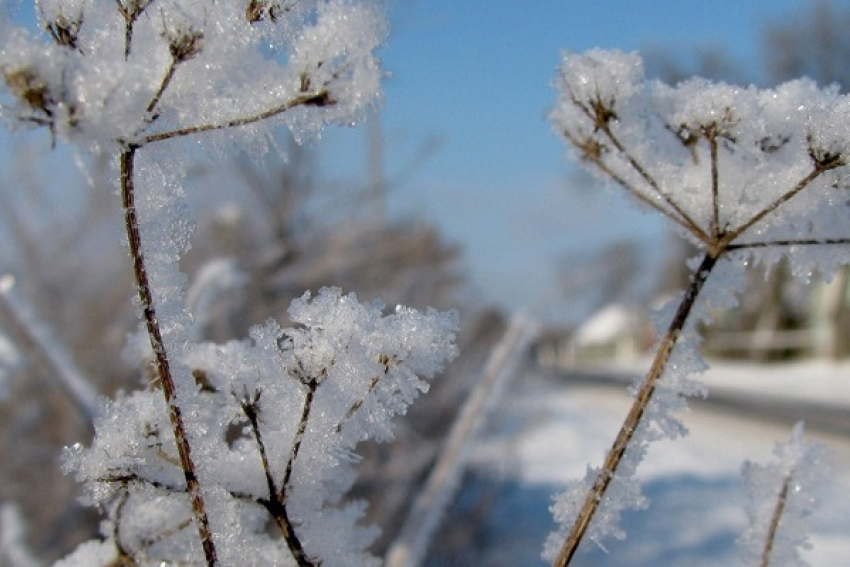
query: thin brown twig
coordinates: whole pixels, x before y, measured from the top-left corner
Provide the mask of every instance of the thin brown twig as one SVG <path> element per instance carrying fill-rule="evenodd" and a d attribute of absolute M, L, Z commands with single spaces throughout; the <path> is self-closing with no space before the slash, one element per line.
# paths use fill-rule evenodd
<path fill-rule="evenodd" d="M 607 104 L 597 94 L 597 99 L 591 102 L 590 109 L 578 99 L 571 91 L 570 93 L 571 102 L 576 106 L 593 122 L 595 131 L 601 131 L 613 146 L 627 161 L 638 174 L 679 216 L 682 224 L 685 228 L 700 240 L 704 242 L 708 241 L 708 236 L 686 211 L 665 191 L 661 187 L 657 181 L 649 172 L 623 145 L 619 139 L 610 128 L 610 122 L 617 119 L 617 114 L 613 109 L 614 100 Z"/>
<path fill-rule="evenodd" d="M 670 210 L 641 192 L 604 162 L 598 152 L 586 150 L 587 142 L 582 142 L 570 131 L 564 129 L 563 134 L 574 146 L 582 152 L 582 158 L 596 166 L 602 172 L 640 201 L 658 212 L 691 233 L 703 242 L 709 243 L 708 236 L 702 231 L 694 232 L 687 221 L 679 216 L 675 210 Z"/>
<path fill-rule="evenodd" d="M 259 393 L 252 400 L 243 399 L 240 404 L 251 426 L 252 432 L 257 442 L 269 494 L 268 499 L 260 499 L 259 501 L 267 510 L 277 523 L 292 555 L 300 567 L 316 567 L 315 563 L 307 554 L 296 532 L 293 524 L 289 517 L 286 505 L 286 493 L 285 488 L 279 492 L 276 486 L 260 430 L 258 409 Z M 290 456 L 290 464 L 294 457 Z M 303 429 L 299 425 L 299 431 Z M 309 417 L 309 410 L 306 415 Z M 309 405 L 305 403 L 305 408 Z"/>
<path fill-rule="evenodd" d="M 720 235 L 719 202 L 719 179 L 718 162 L 719 160 L 717 139 L 715 130 L 713 127 L 706 135 L 709 144 L 710 152 L 711 180 L 712 204 L 712 214 L 710 226 L 710 232 L 712 239 L 717 239 Z"/>
<path fill-rule="evenodd" d="M 667 204 L 680 215 L 687 229 L 698 238 L 702 241 L 706 241 L 708 236 L 705 232 L 696 222 L 667 192 L 663 190 L 655 179 L 641 163 L 633 156 L 626 149 L 610 129 L 610 125 L 606 123 L 602 128 L 602 131 L 613 145 L 615 149 L 623 155 L 632 167 Z"/>
<path fill-rule="evenodd" d="M 699 294 L 719 258 L 706 252 L 700 265 L 691 276 L 690 283 L 671 323 L 659 346 L 650 369 L 617 436 L 591 489 L 555 562 L 555 567 L 564 567 L 568 565 L 582 540 L 611 483 L 639 425 L 655 391 L 658 380 L 662 375 L 673 349 L 676 344 Z"/>
<path fill-rule="evenodd" d="M 326 106 L 333 103 L 328 92 L 324 90 L 302 94 L 280 105 L 253 115 L 231 119 L 223 122 L 191 126 L 145 136 L 138 144 L 140 146 L 159 141 L 210 131 L 225 129 L 247 125 L 273 117 L 299 106 Z"/>
<path fill-rule="evenodd" d="M 150 341 L 169 414 L 186 483 L 191 497 L 193 512 L 197 521 L 200 538 L 208 567 L 217 565 L 217 556 L 209 525 L 208 517 L 200 485 L 197 478 L 180 406 L 176 399 L 176 391 L 168 357 L 157 318 L 143 253 L 135 203 L 134 178 L 134 166 L 136 146 L 129 146 L 120 153 L 120 177 L 122 204 L 124 212 L 125 224 L 138 292 L 143 312 L 143 318 Z"/>
<path fill-rule="evenodd" d="M 115 0 L 119 12 L 125 20 L 125 28 L 124 57 L 126 61 L 130 56 L 133 33 L 133 28 L 137 19 L 141 16 L 153 0 Z"/>
<path fill-rule="evenodd" d="M 298 428 L 293 443 L 287 463 L 284 476 L 283 481 L 278 494 L 278 500 L 285 501 L 287 492 L 293 472 L 295 460 L 297 459 L 303 440 L 311 413 L 313 400 L 319 383 L 315 378 L 306 383 L 308 389 L 306 393 Z"/>
<path fill-rule="evenodd" d="M 371 379 L 366 394 L 361 398 L 355 401 L 351 406 L 342 420 L 336 425 L 336 432 L 340 433 L 345 425 L 356 413 L 362 406 L 366 399 L 375 389 L 383 376 L 386 376 L 389 372 L 391 365 L 398 361 L 393 357 L 389 357 L 382 354 L 379 358 L 379 362 L 383 365 L 384 369 L 383 375 L 376 376 Z"/>
<path fill-rule="evenodd" d="M 770 562 L 770 558 L 781 519 L 786 505 L 791 483 L 793 479 L 793 469 L 784 478 L 782 487 L 778 495 L 776 505 L 775 505 L 766 537 L 761 559 L 761 567 L 768 567 Z"/>
<path fill-rule="evenodd" d="M 776 247 L 806 246 L 823 245 L 850 245 L 850 238 L 827 238 L 823 239 L 815 239 L 785 240 L 767 241 L 763 242 L 735 243 L 729 244 L 725 249 L 729 251 L 750 249 L 755 248 Z"/>
<path fill-rule="evenodd" d="M 176 70 L 181 61 L 177 57 L 172 57 L 169 67 L 157 91 L 146 108 L 146 113 L 149 119 L 153 117 L 155 109 L 174 76 Z"/>
<path fill-rule="evenodd" d="M 793 198 L 809 185 L 813 181 L 823 173 L 834 167 L 825 168 L 816 165 L 811 172 L 805 176 L 791 189 L 756 214 L 750 219 L 737 228 L 725 234 L 722 240 L 728 245 L 750 228 Z"/>
<path fill-rule="evenodd" d="M 641 163 L 625 148 L 620 140 L 613 132 L 610 126 L 611 122 L 617 119 L 617 113 L 613 110 L 614 101 L 607 103 L 598 96 L 596 100 L 591 102 L 591 108 L 586 107 L 571 91 L 570 96 L 573 103 L 593 122 L 595 130 L 601 131 L 617 151 L 627 160 L 630 165 L 638 174 L 681 218 L 687 229 L 701 240 L 706 242 L 707 236 L 703 230 L 683 208 L 665 191 L 661 187 L 657 181 Z"/>
<path fill-rule="evenodd" d="M 140 548 L 149 548 L 169 538 L 178 534 L 185 529 L 189 527 L 193 523 L 193 519 L 190 517 L 183 520 L 169 528 L 163 530 L 155 535 L 143 539 L 140 543 Z"/>

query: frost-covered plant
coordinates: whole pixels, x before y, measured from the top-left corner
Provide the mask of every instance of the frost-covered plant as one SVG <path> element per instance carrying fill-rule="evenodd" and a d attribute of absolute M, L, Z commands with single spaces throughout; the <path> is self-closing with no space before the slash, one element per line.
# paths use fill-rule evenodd
<path fill-rule="evenodd" d="M 187 217 L 181 182 L 189 137 L 216 154 L 235 145 L 258 157 L 269 150 L 273 128 L 286 125 L 299 138 L 311 136 L 330 122 L 351 123 L 379 97 L 381 71 L 373 50 L 384 40 L 385 26 L 381 8 L 368 0 L 36 0 L 34 4 L 41 34 L 28 33 L 0 13 L 0 116 L 10 127 L 44 126 L 56 140 L 69 141 L 84 151 L 115 155 L 114 182 L 120 193 L 141 318 L 151 346 L 155 381 L 149 391 L 126 394 L 105 405 L 92 448 L 68 450 L 67 467 L 87 483 L 90 500 L 107 510 L 103 541 L 87 543 L 61 564 L 81 565 L 177 562 L 246 565 L 359 565 L 373 562 L 365 552 L 371 532 L 354 527 L 359 507 L 342 507 L 340 500 L 351 481 L 354 444 L 365 438 L 389 438 L 388 417 L 402 412 L 424 385 L 416 375 L 430 376 L 455 353 L 453 315 L 419 314 L 402 308 L 387 316 L 331 289 L 294 303 L 290 314 L 299 327 L 282 331 L 273 322 L 255 330 L 251 342 L 216 346 L 191 344 L 192 317 L 185 305 L 185 278 L 178 270 L 179 256 L 188 249 L 193 225 Z"/>
<path fill-rule="evenodd" d="M 376 565 L 364 552 L 376 534 L 374 530 L 354 526 L 364 510 L 361 504 L 340 504 L 354 479 L 355 445 L 365 439 L 385 440 L 391 437 L 390 418 L 404 411 L 428 385 L 416 376 L 432 377 L 455 351 L 451 341 L 456 323 L 454 314 L 420 313 L 401 307 L 385 316 L 378 305 L 365 306 L 336 289 L 323 289 L 315 299 L 306 294 L 291 304 L 290 317 L 297 327 L 282 330 L 273 320 L 252 330 L 250 341 L 191 346 L 183 362 L 190 367 L 199 392 L 191 406 L 181 406 L 205 433 L 191 448 L 209 463 L 203 488 L 216 540 L 228 542 L 218 550 L 221 563 L 245 565 L 287 565 L 291 556 L 297 565 Z M 190 529 L 192 517 L 169 417 L 157 387 L 118 397 L 95 423 L 97 434 L 91 448 L 69 448 L 65 465 L 86 483 L 88 500 L 108 510 L 107 539 L 80 550 L 69 565 L 87 564 L 85 558 L 106 547 L 114 559 L 190 561 L 201 553 L 196 532 Z M 269 537 L 269 524 L 276 526 L 278 537 Z"/>
<path fill-rule="evenodd" d="M 745 266 L 757 262 L 769 267 L 783 257 L 789 260 L 793 274 L 807 282 L 816 274 L 828 280 L 838 266 L 850 262 L 850 210 L 848 206 L 850 99 L 833 88 L 820 89 L 808 80 L 793 81 L 769 90 L 735 86 L 693 78 L 674 87 L 645 78 L 641 57 L 616 51 L 593 50 L 583 54 L 565 54 L 555 84 L 559 96 L 551 117 L 555 128 L 572 148 L 572 154 L 598 176 L 620 186 L 642 205 L 663 215 L 701 254 L 689 263 L 692 270 L 689 286 L 661 317 L 659 345 L 648 373 L 634 388 L 635 400 L 601 468 L 593 468 L 556 500 L 552 510 L 561 528 L 548 539 L 543 556 L 559 565 L 567 565 L 585 535 L 598 542 L 609 535 L 624 537 L 617 524 L 621 510 L 647 506 L 634 475 L 650 440 L 683 435 L 686 430 L 672 412 L 684 408 L 684 395 L 703 394 L 703 387 L 688 376 L 704 369 L 696 327 L 713 308 L 734 306 Z"/>
<path fill-rule="evenodd" d="M 761 465 L 747 461 L 742 468 L 749 494 L 747 512 L 751 523 L 739 541 L 743 548 L 745 564 L 777 567 L 807 565 L 800 557 L 798 551 L 810 547 L 807 538 L 807 519 L 819 504 L 816 495 L 829 479 L 831 464 L 830 454 L 824 445 L 803 440 L 803 425 L 800 421 L 793 429 L 790 441 L 777 444 L 774 453 L 778 459 L 766 465 Z"/>

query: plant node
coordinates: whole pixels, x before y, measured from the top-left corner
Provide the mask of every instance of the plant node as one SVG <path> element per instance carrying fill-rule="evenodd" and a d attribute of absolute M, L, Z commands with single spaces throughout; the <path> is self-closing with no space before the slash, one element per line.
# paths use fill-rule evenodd
<path fill-rule="evenodd" d="M 183 30 L 178 30 L 171 32 L 166 32 L 164 35 L 168 41 L 169 45 L 169 50 L 175 62 L 181 63 L 192 59 L 198 55 L 202 50 L 203 31 L 189 29 Z"/>
<path fill-rule="evenodd" d="M 253 24 L 261 21 L 270 20 L 275 23 L 280 15 L 280 11 L 288 11 L 289 8 L 282 8 L 280 3 L 272 0 L 250 0 L 246 9 L 246 17 L 249 23 Z"/>
<path fill-rule="evenodd" d="M 14 95 L 32 109 L 38 111 L 42 112 L 50 118 L 53 114 L 51 108 L 56 104 L 51 94 L 48 85 L 44 80 L 37 76 L 35 72 L 27 68 L 21 68 L 4 73 L 4 78 L 7 85 Z"/>
<path fill-rule="evenodd" d="M 54 40 L 57 44 L 74 50 L 78 50 L 78 35 L 83 22 L 82 15 L 75 19 L 59 14 L 54 21 L 48 23 L 45 27 L 46 31 Z"/>

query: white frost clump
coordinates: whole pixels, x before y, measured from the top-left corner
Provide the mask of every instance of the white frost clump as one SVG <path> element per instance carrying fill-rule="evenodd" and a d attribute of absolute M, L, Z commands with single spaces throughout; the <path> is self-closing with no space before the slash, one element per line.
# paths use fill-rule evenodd
<path fill-rule="evenodd" d="M 574 155 L 587 164 L 589 170 L 626 188 L 639 202 L 664 214 L 696 247 L 724 246 L 723 251 L 739 251 L 734 263 L 749 257 L 770 266 L 782 256 L 789 257 L 794 275 L 809 279 L 815 269 L 828 278 L 837 266 L 850 260 L 850 247 L 843 244 L 850 214 L 846 189 L 850 184 L 850 171 L 846 166 L 850 148 L 850 97 L 832 88 L 820 89 L 810 80 L 796 80 L 771 89 L 729 85 L 696 78 L 671 86 L 644 77 L 641 57 L 616 51 L 593 50 L 583 54 L 565 53 L 555 84 L 559 97 L 550 116 L 556 131 L 569 141 Z"/>
<path fill-rule="evenodd" d="M 144 144 L 149 137 L 187 129 L 232 123 L 253 115 L 269 113 L 264 119 L 212 135 L 206 147 L 223 148 L 235 142 L 253 153 L 265 153 L 272 128 L 286 124 L 298 136 L 309 136 L 330 122 L 350 123 L 378 99 L 382 72 L 373 52 L 386 36 L 385 18 L 375 3 L 353 0 L 311 0 L 295 2 L 272 0 L 217 1 L 205 0 L 41 0 L 36 3 L 40 36 L 12 27 L 0 35 L 0 74 L 7 87 L 0 114 L 11 124 L 48 126 L 54 135 L 93 149 L 111 150 L 118 141 Z M 289 105 L 294 108 L 273 113 Z"/>
<path fill-rule="evenodd" d="M 829 481 L 832 468 L 830 454 L 822 444 L 803 440 L 803 423 L 799 422 L 793 429 L 790 441 L 777 444 L 774 453 L 777 458 L 773 463 L 761 465 L 747 461 L 743 467 L 743 474 L 749 494 L 747 512 L 749 519 L 749 527 L 740 538 L 745 564 L 752 565 L 762 563 L 768 558 L 771 567 L 802 567 L 808 564 L 800 558 L 799 550 L 812 547 L 807 540 L 808 518 L 819 504 L 816 496 Z"/>
<path fill-rule="evenodd" d="M 587 535 L 597 543 L 607 536 L 623 537 L 616 523 L 622 510 L 646 506 L 633 475 L 650 441 L 684 435 L 687 430 L 675 415 L 686 408 L 685 395 L 705 395 L 705 388 L 691 377 L 707 368 L 700 354 L 699 322 L 708 322 L 712 310 L 734 307 L 745 281 L 744 269 L 754 261 L 769 267 L 786 257 L 794 275 L 807 282 L 815 273 L 828 280 L 840 266 L 850 263 L 850 136 L 850 96 L 839 94 L 836 88 L 819 89 L 811 80 L 795 80 L 770 90 L 731 85 L 694 78 L 674 86 L 646 79 L 640 55 L 595 49 L 582 54 L 565 53 L 554 85 L 559 95 L 550 116 L 556 131 L 566 139 L 574 156 L 600 177 L 621 187 L 640 204 L 665 216 L 701 253 L 689 262 L 691 277 L 687 291 L 675 299 L 657 319 L 661 340 L 650 371 L 634 391 L 640 393 L 609 456 L 610 470 L 590 470 L 584 480 L 573 483 L 551 508 L 561 528 L 548 540 L 544 557 L 554 560 L 569 528 L 588 525 L 575 524 L 582 508 L 591 518 Z"/>
<path fill-rule="evenodd" d="M 199 345 L 191 349 L 182 362 L 191 368 L 197 385 L 197 402 L 182 406 L 206 433 L 193 447 L 193 454 L 206 465 L 204 488 L 222 563 L 236 565 L 291 565 L 296 539 L 308 558 L 325 566 L 378 565 L 366 552 L 378 531 L 356 525 L 365 507 L 360 503 L 344 504 L 343 498 L 355 478 L 356 444 L 365 439 L 385 440 L 392 437 L 391 417 L 402 413 L 428 386 L 427 381 L 458 353 L 453 341 L 457 326 L 456 313 L 420 312 L 401 307 L 386 316 L 378 306 L 362 306 L 353 295 L 342 295 L 338 289 L 323 289 L 315 298 L 307 294 L 293 302 L 289 312 L 295 327 L 282 330 L 274 321 L 252 329 L 250 341 Z M 173 561 L 198 561 L 201 552 L 167 413 L 158 390 L 123 395 L 107 405 L 96 423 L 97 434 L 91 448 L 74 447 L 66 452 L 66 468 L 86 484 L 88 500 L 110 512 L 102 534 L 117 555 L 120 549 L 142 558 Z M 284 536 L 285 529 L 294 530 L 294 538 Z"/>

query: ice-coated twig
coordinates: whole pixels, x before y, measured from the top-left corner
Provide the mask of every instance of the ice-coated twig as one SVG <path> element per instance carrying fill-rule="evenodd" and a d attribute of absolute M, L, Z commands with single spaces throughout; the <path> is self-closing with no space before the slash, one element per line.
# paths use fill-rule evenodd
<path fill-rule="evenodd" d="M 278 525 L 285 541 L 292 555 L 299 567 L 316 567 L 316 563 L 308 556 L 299 538 L 289 515 L 286 504 L 286 489 L 291 473 L 291 466 L 298 451 L 293 450 L 293 455 L 288 463 L 285 477 L 280 490 L 276 487 L 272 468 L 268 459 L 259 424 L 259 401 L 261 392 L 257 392 L 253 397 L 244 396 L 240 402 L 242 409 L 250 424 L 252 433 L 257 443 L 268 490 L 268 499 L 259 501 L 268 511 Z M 310 408 L 312 397 L 315 390 L 311 388 L 306 397 L 305 408 Z M 302 425 L 306 427 L 307 418 L 303 418 L 299 427 L 299 434 L 303 437 Z M 301 440 L 299 436 L 294 446 L 300 446 Z M 306 411 L 308 418 L 310 411 Z"/>
<path fill-rule="evenodd" d="M 124 60 L 128 59 L 131 51 L 134 24 L 154 0 L 115 0 L 117 9 L 125 21 L 124 38 Z"/>
<path fill-rule="evenodd" d="M 154 356 L 157 373 L 168 408 L 184 478 L 191 497 L 192 507 L 195 516 L 202 545 L 208 566 L 212 567 L 217 564 L 217 555 L 209 524 L 209 520 L 202 490 L 198 479 L 181 407 L 177 400 L 177 394 L 169 360 L 157 317 L 143 252 L 135 201 L 135 183 L 134 168 L 136 147 L 131 146 L 122 151 L 120 158 L 120 178 L 122 206 L 124 211 L 125 230 L 127 234 L 134 274 L 144 322 Z"/>
<path fill-rule="evenodd" d="M 603 501 L 603 497 L 613 479 L 654 394 L 658 380 L 663 374 L 669 359 L 699 295 L 717 261 L 716 257 L 706 254 L 698 268 L 693 273 L 688 287 L 666 332 L 658 346 L 651 366 L 620 429 L 614 442 L 606 457 L 601 469 L 578 514 L 571 530 L 555 562 L 556 566 L 565 566 L 569 564 L 583 539 L 597 510 Z"/>
<path fill-rule="evenodd" d="M 56 381 L 73 402 L 83 420 L 90 426 L 96 413 L 98 402 L 98 394 L 91 382 L 76 365 L 61 343 L 53 336 L 43 322 L 39 321 L 34 309 L 21 294 L 14 292 L 14 277 L 8 274 L 0 277 L 0 325 L 11 334 L 22 349 L 37 363 L 42 366 L 47 377 Z"/>
<path fill-rule="evenodd" d="M 769 567 L 771 555 L 773 549 L 780 523 L 787 501 L 790 487 L 794 477 L 794 471 L 792 470 L 783 478 L 782 487 L 778 494 L 776 502 L 765 539 L 764 546 L 761 557 L 761 567 Z"/>
<path fill-rule="evenodd" d="M 522 316 L 516 316 L 511 322 L 498 344 L 494 346 L 477 383 L 462 407 L 423 487 L 419 492 L 398 535 L 386 554 L 385 567 L 414 567 L 420 564 L 435 531 L 462 474 L 469 445 L 485 418 L 486 412 L 494 403 L 517 369 L 519 361 L 537 332 L 534 324 Z"/>
<path fill-rule="evenodd" d="M 144 137 L 140 143 L 141 145 L 211 131 L 233 128 L 247 125 L 271 118 L 300 106 L 326 106 L 332 103 L 327 90 L 321 90 L 302 94 L 279 105 L 258 113 L 219 122 L 185 127 L 170 131 L 151 134 Z"/>
<path fill-rule="evenodd" d="M 763 567 L 771 565 L 805 565 L 797 552 L 807 546 L 808 518 L 815 510 L 818 504 L 816 494 L 829 482 L 833 464 L 831 455 L 823 444 L 803 440 L 803 422 L 798 422 L 794 427 L 789 441 L 777 444 L 774 453 L 776 457 L 772 462 L 762 465 L 748 461 L 744 463 L 743 472 L 749 495 L 747 510 L 750 522 L 748 528 L 739 539 L 746 564 L 757 564 Z"/>

